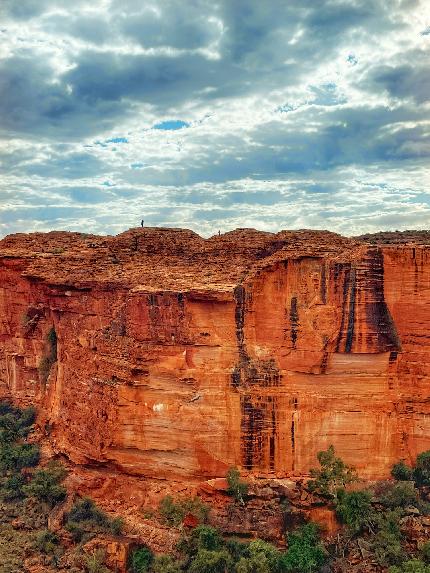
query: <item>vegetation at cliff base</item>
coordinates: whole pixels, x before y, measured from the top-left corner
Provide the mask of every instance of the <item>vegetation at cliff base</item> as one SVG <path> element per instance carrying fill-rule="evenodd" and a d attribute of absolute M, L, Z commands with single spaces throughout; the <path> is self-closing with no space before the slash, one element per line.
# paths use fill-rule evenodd
<path fill-rule="evenodd" d="M 28 573 L 34 570 L 50 573 L 115 573 L 108 544 L 118 542 L 129 573 L 329 573 L 371 572 L 376 573 L 430 573 L 430 544 L 427 533 L 430 522 L 430 452 L 420 452 L 413 467 L 401 460 L 392 467 L 392 479 L 369 483 L 360 482 L 356 471 L 338 456 L 333 446 L 317 454 L 319 467 L 312 470 L 311 480 L 295 484 L 297 497 L 288 498 L 283 480 L 263 480 L 263 487 L 257 479 L 244 482 L 237 467 L 230 468 L 227 474 L 227 489 L 216 493 L 218 502 L 207 504 L 198 496 L 163 496 L 157 510 L 141 516 L 179 540 L 170 554 L 153 554 L 151 539 L 130 535 L 121 518 L 112 518 L 90 498 L 69 497 L 65 485 L 66 470 L 58 461 L 52 460 L 41 465 L 39 446 L 34 440 L 35 411 L 31 408 L 20 409 L 7 402 L 0 402 L 0 573 Z M 337 529 L 332 533 L 308 519 L 314 509 L 323 510 L 337 520 Z M 267 528 L 267 538 L 259 538 L 250 530 L 259 525 L 260 516 Z M 273 537 L 273 515 L 277 518 L 280 538 Z M 236 537 L 232 535 L 228 521 L 233 516 Z M 237 523 L 243 523 L 243 531 L 237 531 Z M 283 493 L 274 498 L 276 487 Z M 260 527 L 261 537 L 265 537 L 265 529 Z"/>
<path fill-rule="evenodd" d="M 42 467 L 38 465 L 40 460 L 39 444 L 32 442 L 36 411 L 32 408 L 21 409 L 4 400 L 0 405 L 0 573 L 24 573 L 34 570 L 26 565 L 26 560 L 40 571 L 68 571 L 75 573 L 103 573 L 111 571 L 104 566 L 104 558 L 98 549 L 88 555 L 78 546 L 64 546 L 64 530 L 53 531 L 48 527 L 49 519 L 56 507 L 66 499 L 67 491 L 63 483 L 67 473 L 66 469 L 57 461 L 52 460 Z M 90 500 L 79 500 L 69 512 L 82 530 L 81 539 L 90 539 L 99 533 L 120 534 L 123 520 L 110 518 Z M 87 522 L 91 522 L 92 527 L 86 528 Z"/>

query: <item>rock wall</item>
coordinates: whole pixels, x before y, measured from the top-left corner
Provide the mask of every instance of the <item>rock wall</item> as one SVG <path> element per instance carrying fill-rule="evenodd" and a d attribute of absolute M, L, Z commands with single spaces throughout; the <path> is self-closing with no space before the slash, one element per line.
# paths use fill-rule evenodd
<path fill-rule="evenodd" d="M 228 466 L 237 465 L 257 476 L 302 476 L 315 464 L 316 452 L 333 444 L 340 455 L 366 478 L 386 477 L 392 464 L 402 457 L 411 462 L 419 452 L 430 448 L 430 247 L 422 240 L 405 244 L 374 244 L 368 239 L 347 239 L 331 233 L 314 231 L 266 233 L 243 229 L 206 240 L 191 232 L 171 229 L 134 229 L 113 238 L 69 233 L 14 235 L 0 241 L 0 396 L 39 405 L 39 423 L 55 449 L 79 464 L 91 464 L 142 476 L 186 480 L 225 475 Z M 46 336 L 56 330 L 56 360 L 52 359 L 52 344 Z"/>

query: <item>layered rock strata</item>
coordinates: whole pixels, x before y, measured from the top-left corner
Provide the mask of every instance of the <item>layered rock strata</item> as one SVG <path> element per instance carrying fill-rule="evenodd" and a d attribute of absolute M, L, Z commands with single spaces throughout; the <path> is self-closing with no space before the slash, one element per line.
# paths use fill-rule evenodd
<path fill-rule="evenodd" d="M 345 461 L 356 466 L 363 478 L 386 477 L 392 464 L 400 458 L 412 461 L 419 452 L 430 448 L 430 245 L 426 235 L 408 235 L 407 240 L 348 239 L 329 232 L 307 231 L 266 233 L 242 229 L 206 240 L 184 229 L 133 229 L 114 238 L 63 232 L 10 236 L 0 241 L 0 396 L 39 405 L 39 421 L 55 449 L 79 464 L 93 464 L 141 476 L 184 480 L 225 475 L 228 466 L 235 465 L 256 476 L 302 476 L 315 465 L 316 453 L 332 444 Z"/>

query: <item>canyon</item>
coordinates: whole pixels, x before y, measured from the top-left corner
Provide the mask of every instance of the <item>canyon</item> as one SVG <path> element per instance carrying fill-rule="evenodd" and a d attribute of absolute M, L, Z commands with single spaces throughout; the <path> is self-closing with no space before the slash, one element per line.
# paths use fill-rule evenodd
<path fill-rule="evenodd" d="M 417 454 L 430 448 L 430 238 L 428 233 L 386 234 L 349 238 L 325 231 L 283 231 L 275 234 L 244 228 L 206 239 L 188 230 L 139 227 L 113 237 L 61 232 L 10 235 L 0 241 L 0 398 L 8 398 L 21 405 L 36 404 L 38 411 L 38 428 L 54 452 L 66 455 L 72 464 L 133 476 L 189 482 L 225 476 L 229 467 L 237 465 L 245 475 L 264 478 L 301 478 L 316 464 L 316 453 L 333 444 L 337 453 L 365 479 L 387 478 L 392 464 L 401 459 L 413 464 Z"/>

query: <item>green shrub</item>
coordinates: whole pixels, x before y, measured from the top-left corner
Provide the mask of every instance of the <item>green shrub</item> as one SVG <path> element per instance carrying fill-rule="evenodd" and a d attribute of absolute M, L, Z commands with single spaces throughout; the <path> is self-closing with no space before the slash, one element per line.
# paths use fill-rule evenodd
<path fill-rule="evenodd" d="M 154 558 L 153 554 L 150 549 L 146 546 L 142 545 L 134 550 L 131 554 L 129 560 L 129 564 L 128 566 L 130 573 L 145 573 L 149 570 Z"/>
<path fill-rule="evenodd" d="M 421 554 L 424 561 L 428 564 L 430 563 L 430 541 L 427 542 L 422 545 L 421 550 Z"/>
<path fill-rule="evenodd" d="M 101 526 L 107 526 L 108 522 L 108 515 L 99 508 L 97 506 L 93 500 L 89 498 L 84 498 L 77 501 L 72 507 L 68 515 L 67 519 L 77 523 L 90 521 Z"/>
<path fill-rule="evenodd" d="M 240 472 L 237 467 L 232 467 L 227 471 L 226 479 L 228 484 L 228 488 L 227 493 L 232 496 L 238 501 L 242 504 L 244 504 L 244 501 L 248 493 L 248 484 L 240 479 Z"/>
<path fill-rule="evenodd" d="M 414 506 L 418 507 L 421 503 L 417 491 L 414 486 L 414 483 L 409 481 L 399 481 L 400 482 L 390 485 L 386 491 L 380 496 L 379 501 L 386 507 L 391 509 L 400 508 L 404 508 L 408 506 Z"/>
<path fill-rule="evenodd" d="M 15 408 L 13 405 L 6 401 L 0 402 L 0 444 L 9 444 L 27 436 L 32 429 L 36 415 L 35 409 L 31 407 L 24 409 Z"/>
<path fill-rule="evenodd" d="M 190 514 L 196 517 L 199 522 L 203 523 L 207 521 L 209 510 L 208 506 L 197 497 L 191 498 L 184 498 L 175 500 L 170 496 L 166 496 L 160 501 L 158 510 L 163 522 L 171 526 L 177 526 L 181 524 L 186 515 Z"/>
<path fill-rule="evenodd" d="M 35 543 L 35 547 L 41 552 L 46 554 L 55 553 L 59 545 L 60 541 L 56 533 L 49 530 L 44 530 L 37 535 Z"/>
<path fill-rule="evenodd" d="M 114 517 L 110 522 L 110 529 L 112 534 L 116 536 L 118 536 L 122 533 L 124 525 L 124 520 L 120 517 Z"/>
<path fill-rule="evenodd" d="M 48 346 L 47 352 L 41 359 L 38 366 L 39 373 L 43 381 L 46 382 L 49 376 L 50 371 L 52 366 L 57 360 L 57 335 L 55 329 L 52 327 L 48 332 L 46 336 L 47 348 Z"/>
<path fill-rule="evenodd" d="M 181 573 L 181 568 L 177 561 L 172 557 L 168 555 L 162 555 L 155 557 L 152 563 L 151 570 L 152 573 Z"/>
<path fill-rule="evenodd" d="M 420 453 L 417 457 L 416 464 L 413 470 L 413 478 L 417 486 L 430 486 L 430 450 Z"/>
<path fill-rule="evenodd" d="M 57 359 L 57 335 L 54 327 L 52 327 L 48 332 L 46 337 L 49 347 L 49 357 L 54 361 L 58 360 Z"/>
<path fill-rule="evenodd" d="M 178 544 L 178 550 L 187 556 L 188 564 L 194 556 L 202 549 L 210 551 L 220 550 L 224 544 L 223 539 L 217 529 L 206 525 L 199 525 L 191 531 L 190 535 L 181 538 Z"/>
<path fill-rule="evenodd" d="M 0 472 L 4 475 L 10 472 L 17 472 L 26 467 L 34 467 L 39 463 L 40 457 L 40 452 L 38 444 L 7 444 L 0 446 Z"/>
<path fill-rule="evenodd" d="M 399 563 L 404 559 L 404 553 L 401 544 L 401 540 L 399 536 L 389 531 L 383 530 L 377 532 L 372 541 L 371 549 L 375 556 L 377 562 L 382 566 L 387 566 Z"/>
<path fill-rule="evenodd" d="M 345 492 L 345 490 L 338 490 L 338 499 L 336 507 L 336 513 L 340 520 L 345 524 L 353 531 L 357 532 L 361 530 L 364 526 L 368 525 L 370 519 L 372 514 L 371 496 L 369 492 L 363 491 L 359 491 Z"/>
<path fill-rule="evenodd" d="M 249 556 L 248 548 L 249 544 L 234 538 L 225 540 L 225 546 L 234 561 L 234 562 L 238 562 L 240 558 Z"/>
<path fill-rule="evenodd" d="M 225 549 L 219 550 L 214 550 L 200 549 L 192 561 L 188 569 L 188 573 L 224 573 L 232 567 L 232 560 L 230 555 Z"/>
<path fill-rule="evenodd" d="M 304 573 L 311 573 L 318 570 L 322 566 L 326 560 L 326 553 L 319 541 L 318 527 L 312 523 L 308 523 L 300 528 L 297 532 L 288 535 L 288 550 L 281 558 L 281 566 L 285 572 Z"/>
<path fill-rule="evenodd" d="M 398 481 L 408 481 L 412 479 L 412 469 L 402 460 L 392 466 L 391 474 L 394 479 Z"/>
<path fill-rule="evenodd" d="M 86 530 L 79 523 L 68 520 L 65 526 L 66 530 L 71 534 L 72 540 L 76 543 L 80 543 L 87 534 Z"/>
<path fill-rule="evenodd" d="M 393 566 L 389 568 L 389 573 L 430 573 L 430 567 L 421 561 L 417 559 L 413 559 L 403 563 L 399 566 Z"/>
<path fill-rule="evenodd" d="M 85 539 L 91 538 L 94 534 L 101 533 L 111 533 L 114 535 L 120 535 L 123 527 L 123 522 L 122 518 L 116 518 L 112 519 L 103 511 L 89 498 L 84 498 L 77 501 L 72 507 L 66 518 L 66 528 L 70 533 L 75 542 L 79 542 Z"/>
<path fill-rule="evenodd" d="M 373 525 L 377 532 L 373 537 L 371 543 L 371 549 L 375 556 L 376 560 L 380 565 L 385 566 L 399 563 L 403 560 L 404 555 L 401 543 L 402 537 L 400 527 L 400 520 L 403 514 L 401 508 L 375 513 L 373 517 Z"/>
<path fill-rule="evenodd" d="M 85 568 L 88 573 L 110 573 L 110 569 L 105 566 L 106 556 L 104 549 L 96 549 L 90 554 L 85 556 Z"/>
<path fill-rule="evenodd" d="M 242 556 L 239 560 L 236 569 L 236 573 L 253 573 L 257 571 L 259 573 L 279 573 L 282 571 L 281 558 L 281 553 L 271 544 L 258 539 L 249 543 L 247 549 L 247 556 Z"/>
<path fill-rule="evenodd" d="M 175 502 L 172 496 L 169 495 L 162 498 L 159 504 L 158 510 L 161 518 L 167 524 L 171 526 L 176 526 L 181 524 L 185 514 L 179 504 Z"/>
<path fill-rule="evenodd" d="M 24 476 L 19 473 L 17 474 L 13 474 L 4 481 L 0 490 L 1 495 L 4 500 L 9 501 L 16 500 L 24 497 L 23 487 L 26 483 Z"/>
<path fill-rule="evenodd" d="M 358 479 L 355 469 L 345 464 L 342 459 L 335 456 L 335 449 L 331 445 L 327 450 L 318 452 L 317 457 L 320 464 L 320 469 L 311 469 L 310 473 L 314 479 L 309 481 L 307 485 L 311 491 L 332 499 L 336 498 L 337 491 L 342 488 Z"/>
<path fill-rule="evenodd" d="M 63 500 L 66 496 L 67 491 L 61 484 L 67 473 L 62 465 L 51 461 L 46 467 L 35 471 L 29 484 L 23 486 L 23 490 L 26 496 L 35 498 L 52 506 L 53 506 Z"/>

